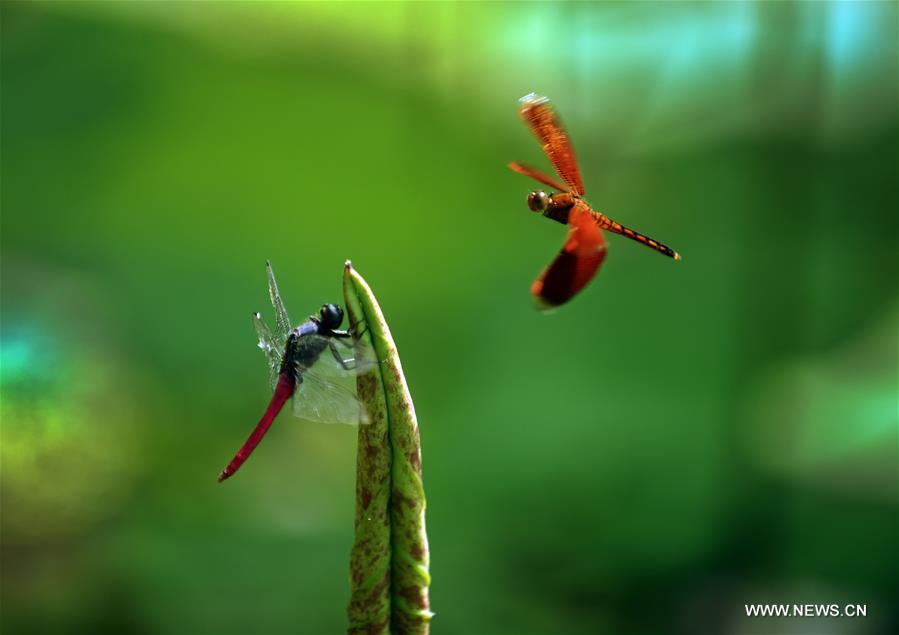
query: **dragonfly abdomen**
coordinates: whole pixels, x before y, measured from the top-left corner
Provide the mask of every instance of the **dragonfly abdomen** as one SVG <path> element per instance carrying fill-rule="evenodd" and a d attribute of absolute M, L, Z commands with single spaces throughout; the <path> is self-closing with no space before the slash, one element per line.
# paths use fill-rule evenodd
<path fill-rule="evenodd" d="M 218 477 L 218 481 L 221 482 L 233 475 L 241 466 L 261 441 L 285 403 L 293 394 L 297 385 L 294 375 L 290 373 L 282 373 L 279 377 L 274 393 L 266 410 L 256 427 L 244 444 Z"/>
<path fill-rule="evenodd" d="M 680 260 L 680 255 L 669 247 L 649 237 L 624 226 L 592 208 L 579 197 L 570 193 L 562 192 L 550 196 L 543 215 L 562 224 L 568 224 L 571 211 L 578 204 L 582 210 L 588 211 L 597 225 L 601 228 L 627 237 L 645 245 L 676 260 Z"/>
<path fill-rule="evenodd" d="M 647 236 L 633 230 L 618 223 L 599 213 L 594 211 L 594 217 L 601 228 L 624 236 L 636 241 L 676 260 L 680 259 L 679 254 L 669 247 Z"/>

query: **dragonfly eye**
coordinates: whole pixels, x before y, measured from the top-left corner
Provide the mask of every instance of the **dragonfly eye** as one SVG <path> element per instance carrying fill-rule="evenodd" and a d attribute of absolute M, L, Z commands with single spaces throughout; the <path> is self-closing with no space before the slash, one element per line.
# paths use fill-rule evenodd
<path fill-rule="evenodd" d="M 322 306 L 320 311 L 321 323 L 325 328 L 331 329 L 335 329 L 339 327 L 343 320 L 343 312 L 341 308 L 334 304 L 327 304 Z"/>
<path fill-rule="evenodd" d="M 548 205 L 548 197 L 546 193 L 542 191 L 535 191 L 528 194 L 527 202 L 529 209 L 535 212 L 541 212 L 545 211 Z"/>

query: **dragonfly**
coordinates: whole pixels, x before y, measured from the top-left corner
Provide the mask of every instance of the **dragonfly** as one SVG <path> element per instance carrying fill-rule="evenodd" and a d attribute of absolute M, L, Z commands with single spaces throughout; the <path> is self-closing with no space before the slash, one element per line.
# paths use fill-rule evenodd
<path fill-rule="evenodd" d="M 531 291 L 540 305 L 549 308 L 564 304 L 584 288 L 596 274 L 606 255 L 606 246 L 602 230 L 607 230 L 634 240 L 676 260 L 680 260 L 680 255 L 669 247 L 645 235 L 624 226 L 592 208 L 583 198 L 584 190 L 579 168 L 569 136 L 547 97 L 531 93 L 520 99 L 520 115 L 542 146 L 544 152 L 564 184 L 534 168 L 514 161 L 507 166 L 514 171 L 529 177 L 557 192 L 549 194 L 540 189 L 528 193 L 527 204 L 530 210 L 570 227 L 567 238 L 559 254 L 532 284 Z"/>
<path fill-rule="evenodd" d="M 335 304 L 324 304 L 318 312 L 293 328 L 280 295 L 271 265 L 267 263 L 268 289 L 275 316 L 275 328 L 273 333 L 257 311 L 253 316 L 259 347 L 265 354 L 268 362 L 273 395 L 262 417 L 244 444 L 218 476 L 219 483 L 233 476 L 258 445 L 287 401 L 292 398 L 294 414 L 299 418 L 314 422 L 355 424 L 368 422 L 368 417 L 352 386 L 356 375 L 372 367 L 371 357 L 365 350 L 359 337 L 354 337 L 353 330 L 340 330 L 344 317 L 342 308 Z"/>

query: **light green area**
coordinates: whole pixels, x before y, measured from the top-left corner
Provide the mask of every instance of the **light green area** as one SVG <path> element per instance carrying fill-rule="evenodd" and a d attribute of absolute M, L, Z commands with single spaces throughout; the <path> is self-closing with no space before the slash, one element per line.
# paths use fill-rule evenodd
<path fill-rule="evenodd" d="M 750 632 L 767 626 L 740 621 L 744 602 L 867 602 L 872 631 L 897 620 L 897 243 L 897 11 L 895 3 L 95 3 L 1 3 L 0 8 L 0 194 L 2 269 L 0 628 L 4 633 L 334 633 L 346 630 L 357 430 L 280 418 L 239 476 L 219 486 L 214 478 L 257 421 L 271 395 L 264 357 L 257 348 L 250 312 L 269 307 L 262 266 L 271 259 L 295 320 L 341 298 L 341 268 L 347 257 L 374 283 L 396 342 L 421 426 L 436 633 L 603 634 Z M 567 306 L 546 316 L 535 311 L 527 288 L 563 242 L 565 229 L 528 212 L 524 200 L 533 183 L 503 167 L 512 160 L 548 167 L 516 113 L 518 97 L 533 90 L 550 96 L 574 139 L 590 203 L 610 216 L 677 249 L 685 259 L 677 263 L 615 235 L 598 278 Z"/>

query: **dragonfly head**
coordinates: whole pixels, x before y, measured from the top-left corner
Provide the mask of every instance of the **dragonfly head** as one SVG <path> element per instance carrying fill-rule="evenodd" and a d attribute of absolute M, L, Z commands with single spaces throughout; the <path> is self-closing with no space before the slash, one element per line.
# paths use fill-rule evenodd
<path fill-rule="evenodd" d="M 533 191 L 528 195 L 527 204 L 530 210 L 534 212 L 544 212 L 547 208 L 549 200 L 549 196 L 543 191 Z"/>
<path fill-rule="evenodd" d="M 320 310 L 320 322 L 323 327 L 330 330 L 337 329 L 341 324 L 343 320 L 343 311 L 338 305 L 332 304 L 324 304 Z"/>

